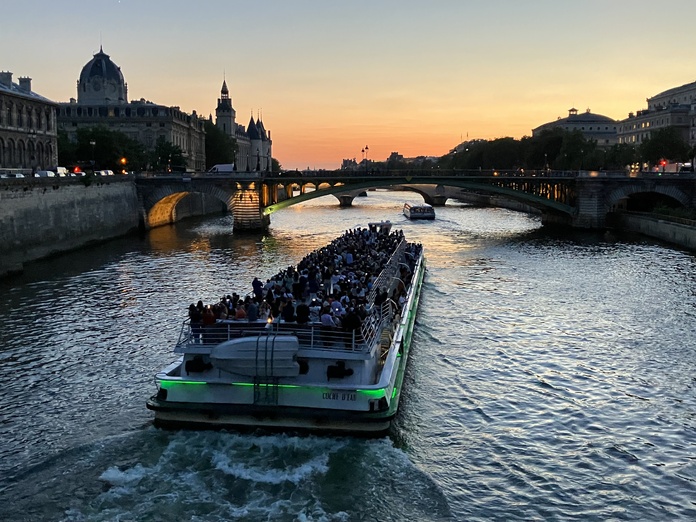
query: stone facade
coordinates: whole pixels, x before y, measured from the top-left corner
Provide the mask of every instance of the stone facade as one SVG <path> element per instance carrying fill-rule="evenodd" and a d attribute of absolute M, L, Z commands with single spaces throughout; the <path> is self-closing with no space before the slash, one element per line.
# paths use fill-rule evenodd
<path fill-rule="evenodd" d="M 31 86 L 31 78 L 25 77 L 19 78 L 19 83 L 12 83 L 12 73 L 2 71 L 0 75 L 0 168 L 21 169 L 30 172 L 49 168 L 57 165 L 57 146 L 56 103 L 33 92 Z"/>
<path fill-rule="evenodd" d="M 77 83 L 77 99 L 72 99 L 67 103 L 59 103 L 58 122 L 59 128 L 67 132 L 69 138 L 75 140 L 77 129 L 102 125 L 112 130 L 122 132 L 152 150 L 160 137 L 182 149 L 188 168 L 197 171 L 205 171 L 205 141 L 204 120 L 198 117 L 195 111 L 190 115 L 182 111 L 177 107 L 167 107 L 142 99 L 132 102 L 128 102 L 128 88 L 120 69 L 102 49 L 84 66 Z"/>
<path fill-rule="evenodd" d="M 247 128 L 236 123 L 236 112 L 232 105 L 232 101 L 229 94 L 229 90 L 226 83 L 224 79 L 221 90 L 221 96 L 218 100 L 216 111 L 216 126 L 237 142 L 237 150 L 235 158 L 235 163 L 237 171 L 270 171 L 272 164 L 272 142 L 270 132 L 266 130 L 260 118 L 255 121 L 252 114 Z"/>
<path fill-rule="evenodd" d="M 619 123 L 619 143 L 638 145 L 650 138 L 652 130 L 670 127 L 677 128 L 685 141 L 692 145 L 696 145 L 696 82 L 667 90 L 647 99 L 648 108 L 629 113 L 628 117 Z"/>

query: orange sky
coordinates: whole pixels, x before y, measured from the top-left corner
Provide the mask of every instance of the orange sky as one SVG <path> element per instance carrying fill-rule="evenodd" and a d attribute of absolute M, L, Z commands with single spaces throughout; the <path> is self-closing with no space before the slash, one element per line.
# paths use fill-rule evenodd
<path fill-rule="evenodd" d="M 59 102 L 76 96 L 76 81 L 82 67 L 103 44 L 104 50 L 121 69 L 128 83 L 130 100 L 142 98 L 206 115 L 213 113 L 224 75 L 240 122 L 246 126 L 251 115 L 262 111 L 265 127 L 272 132 L 273 154 L 285 168 L 337 168 L 345 157 L 361 160 L 361 150 L 368 144 L 370 160 L 384 160 L 393 150 L 405 156 L 442 155 L 463 139 L 529 135 L 533 127 L 566 115 L 571 106 L 619 119 L 646 106 L 645 99 L 662 91 L 696 80 L 696 72 L 691 72 L 692 46 L 676 22 L 696 18 L 696 1 L 664 0 L 658 7 L 643 0 L 555 0 L 551 1 L 483 0 L 422 1 L 402 0 L 352 1 L 293 0 L 229 1 L 137 0 L 25 0 L 4 5 L 0 69 L 32 77 L 34 91 Z M 27 28 L 40 29 L 52 38 L 27 38 Z"/>

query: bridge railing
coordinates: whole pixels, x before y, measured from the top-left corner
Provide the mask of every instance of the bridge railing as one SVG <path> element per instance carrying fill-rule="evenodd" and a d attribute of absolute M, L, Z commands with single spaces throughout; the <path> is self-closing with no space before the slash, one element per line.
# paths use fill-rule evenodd
<path fill-rule="evenodd" d="M 431 168 L 427 169 L 397 169 L 346 170 L 288 171 L 277 173 L 264 173 L 263 179 L 267 180 L 273 178 L 308 179 L 316 178 L 329 179 L 353 179 L 378 177 L 382 178 L 386 177 L 403 178 L 414 177 L 421 178 L 425 177 L 470 178 L 494 178 L 498 177 L 505 178 L 515 177 L 524 178 L 537 177 L 554 178 L 603 177 L 629 177 L 627 171 L 595 171 L 510 169 L 450 169 Z"/>

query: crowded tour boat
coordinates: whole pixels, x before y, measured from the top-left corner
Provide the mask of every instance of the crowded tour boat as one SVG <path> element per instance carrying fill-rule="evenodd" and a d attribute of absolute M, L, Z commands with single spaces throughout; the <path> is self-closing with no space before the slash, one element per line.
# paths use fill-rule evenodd
<path fill-rule="evenodd" d="M 254 277 L 253 292 L 243 298 L 233 293 L 214 305 L 191 304 L 174 351 L 179 358 L 156 375 L 157 392 L 146 404 L 154 413 L 157 427 L 294 429 L 356 434 L 379 434 L 387 432 L 397 412 L 425 268 L 422 245 L 407 242 L 401 231 L 392 231 L 389 221 L 347 231 L 328 245 L 307 255 L 298 265 L 289 267 L 263 283 Z"/>
<path fill-rule="evenodd" d="M 404 204 L 403 210 L 403 214 L 408 218 L 412 220 L 421 219 L 431 220 L 435 219 L 435 213 L 434 208 L 430 205 L 425 203 L 419 204 L 407 203 Z"/>

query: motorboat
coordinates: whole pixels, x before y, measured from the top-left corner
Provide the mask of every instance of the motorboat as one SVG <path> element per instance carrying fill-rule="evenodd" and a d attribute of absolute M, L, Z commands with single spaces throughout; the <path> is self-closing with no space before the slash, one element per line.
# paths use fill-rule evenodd
<path fill-rule="evenodd" d="M 416 204 L 405 202 L 403 209 L 403 214 L 408 218 L 412 220 L 421 219 L 427 220 L 431 220 L 435 219 L 435 213 L 434 209 L 431 205 L 424 203 L 420 204 Z"/>

